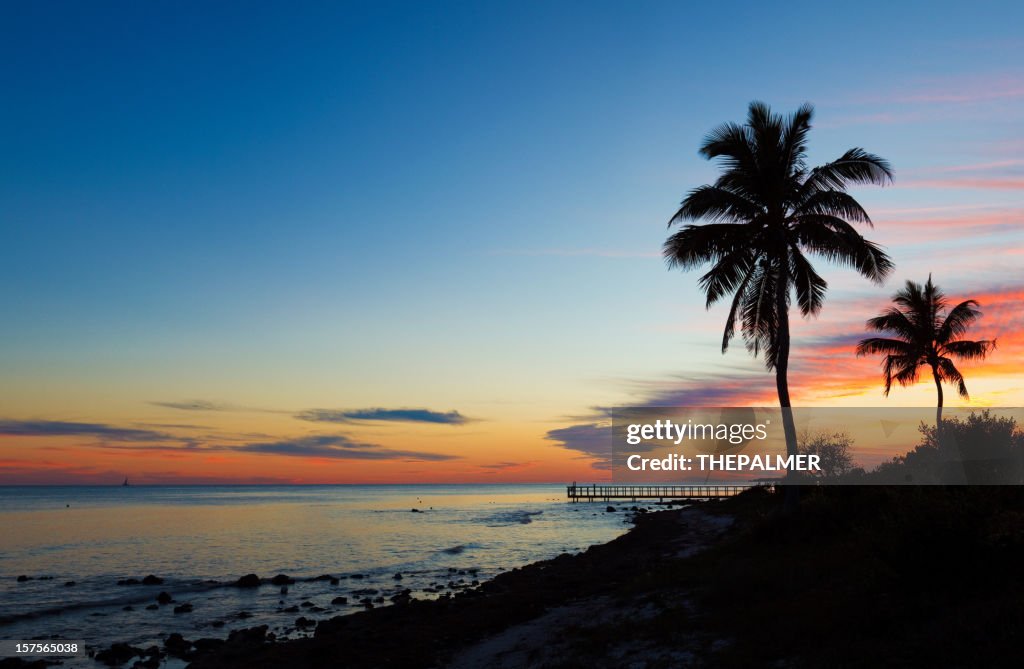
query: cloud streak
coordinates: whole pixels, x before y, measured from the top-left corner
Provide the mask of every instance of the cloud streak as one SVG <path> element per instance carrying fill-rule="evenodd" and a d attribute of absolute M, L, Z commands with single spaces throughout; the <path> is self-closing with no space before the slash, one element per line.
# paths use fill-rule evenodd
<path fill-rule="evenodd" d="M 373 444 L 355 442 L 345 435 L 315 435 L 279 441 L 252 443 L 225 449 L 237 452 L 264 455 L 294 456 L 349 460 L 396 460 L 419 461 L 444 461 L 458 459 L 458 456 L 414 451 L 389 449 Z"/>
<path fill-rule="evenodd" d="M 441 412 L 418 408 L 408 409 L 396 409 L 370 408 L 351 410 L 312 409 L 297 413 L 293 416 L 300 420 L 312 422 L 345 423 L 377 421 L 386 422 L 405 422 L 452 425 L 462 425 L 470 421 L 457 411 Z"/>
<path fill-rule="evenodd" d="M 107 441 L 130 442 L 151 442 L 176 440 L 169 433 L 145 429 L 116 427 L 109 424 L 42 420 L 0 420 L 0 435 L 9 436 L 37 437 L 54 436 L 80 436 L 91 437 Z"/>

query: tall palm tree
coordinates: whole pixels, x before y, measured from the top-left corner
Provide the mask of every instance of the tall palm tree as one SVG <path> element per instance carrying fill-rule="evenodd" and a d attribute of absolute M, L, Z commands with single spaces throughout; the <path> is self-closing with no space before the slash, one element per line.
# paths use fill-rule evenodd
<path fill-rule="evenodd" d="M 894 381 L 904 387 L 917 383 L 921 367 L 930 368 L 937 392 L 936 426 L 940 432 L 943 403 L 943 382 L 954 384 L 960 396 L 967 399 L 969 395 L 963 376 L 954 364 L 954 360 L 980 360 L 985 358 L 997 344 L 995 340 L 966 340 L 961 338 L 981 314 L 978 302 L 972 299 L 966 300 L 949 309 L 945 295 L 932 281 L 931 274 L 924 286 L 909 280 L 892 298 L 894 305 L 878 316 L 867 321 L 868 330 L 893 336 L 865 338 L 857 346 L 857 355 L 883 354 L 884 395 L 889 396 Z"/>
<path fill-rule="evenodd" d="M 703 225 L 686 224 L 666 240 L 663 251 L 670 267 L 688 270 L 710 264 L 710 268 L 699 280 L 708 308 L 728 294 L 733 294 L 722 341 L 723 354 L 735 333 L 737 320 L 748 350 L 755 356 L 762 355 L 767 368 L 774 371 L 789 455 L 797 454 L 797 437 L 792 415 L 787 373 L 790 350 L 789 307 L 793 293 L 804 318 L 820 313 L 828 283 L 813 268 L 807 254 L 849 266 L 876 283 L 882 283 L 894 265 L 880 247 L 861 236 L 851 223 L 872 224 L 866 210 L 845 190 L 849 185 L 865 183 L 883 185 L 893 179 L 888 161 L 855 147 L 834 161 L 809 169 L 806 162 L 806 145 L 814 108 L 806 103 L 788 117 L 774 114 L 765 103 L 752 102 L 746 124 L 726 123 L 709 132 L 699 151 L 703 158 L 718 160 L 723 171 L 713 185 L 703 185 L 689 192 L 668 224 L 705 220 Z"/>

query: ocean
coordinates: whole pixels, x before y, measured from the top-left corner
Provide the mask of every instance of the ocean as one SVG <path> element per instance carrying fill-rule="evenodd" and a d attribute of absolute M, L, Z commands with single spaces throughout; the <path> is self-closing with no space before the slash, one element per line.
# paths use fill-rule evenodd
<path fill-rule="evenodd" d="M 505 570 L 611 540 L 629 528 L 622 513 L 606 513 L 603 504 L 567 504 L 563 485 L 341 485 L 333 486 L 250 486 L 0 487 L 0 639 L 56 638 L 82 641 L 98 650 L 118 640 L 142 647 L 158 644 L 173 631 L 190 638 L 224 638 L 232 630 L 266 623 L 280 638 L 304 634 L 294 626 L 297 618 L 323 619 L 363 609 L 366 598 L 375 606 L 389 605 L 389 598 L 408 588 L 414 598 L 432 598 L 473 586 Z M 296 580 L 284 593 L 279 585 L 245 589 L 225 585 L 250 572 L 266 578 L 282 573 Z M 161 585 L 117 584 L 151 574 L 165 580 Z M 91 659 L 66 660 L 66 667 L 97 667 Z M 176 603 L 153 607 L 160 592 L 170 593 Z M 190 604 L 192 611 L 174 613 L 174 607 Z M 337 584 L 313 578 L 335 576 Z"/>

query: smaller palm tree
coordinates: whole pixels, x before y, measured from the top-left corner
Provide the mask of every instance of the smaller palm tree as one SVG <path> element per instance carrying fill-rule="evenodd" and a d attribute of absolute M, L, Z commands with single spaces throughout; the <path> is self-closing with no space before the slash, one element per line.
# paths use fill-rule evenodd
<path fill-rule="evenodd" d="M 981 315 L 978 302 L 972 299 L 966 300 L 947 310 L 948 305 L 945 295 L 933 282 L 930 274 L 925 286 L 910 281 L 892 297 L 894 305 L 878 316 L 867 321 L 867 329 L 893 336 L 863 339 L 857 346 L 857 355 L 884 354 L 882 365 L 885 384 L 885 396 L 889 395 L 894 381 L 904 387 L 918 382 L 920 368 L 927 367 L 931 369 L 938 396 L 936 417 L 937 427 L 941 424 L 943 401 L 943 382 L 955 385 L 960 396 L 966 399 L 969 395 L 962 373 L 956 367 L 954 360 L 982 360 L 995 348 L 996 340 L 967 340 L 961 338 Z"/>

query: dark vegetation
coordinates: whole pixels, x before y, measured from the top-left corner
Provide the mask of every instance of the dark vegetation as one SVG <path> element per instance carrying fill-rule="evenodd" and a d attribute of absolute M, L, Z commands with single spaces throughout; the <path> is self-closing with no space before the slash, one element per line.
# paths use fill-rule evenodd
<path fill-rule="evenodd" d="M 806 493 L 793 518 L 778 514 L 776 496 L 756 492 L 722 506 L 740 515 L 744 528 L 715 548 L 690 560 L 686 579 L 698 591 L 707 629 L 733 640 L 709 662 L 714 666 L 762 666 L 781 659 L 798 666 L 1008 666 L 1018 655 L 1024 629 L 1024 571 L 1024 490 L 1018 487 L 821 487 Z"/>

